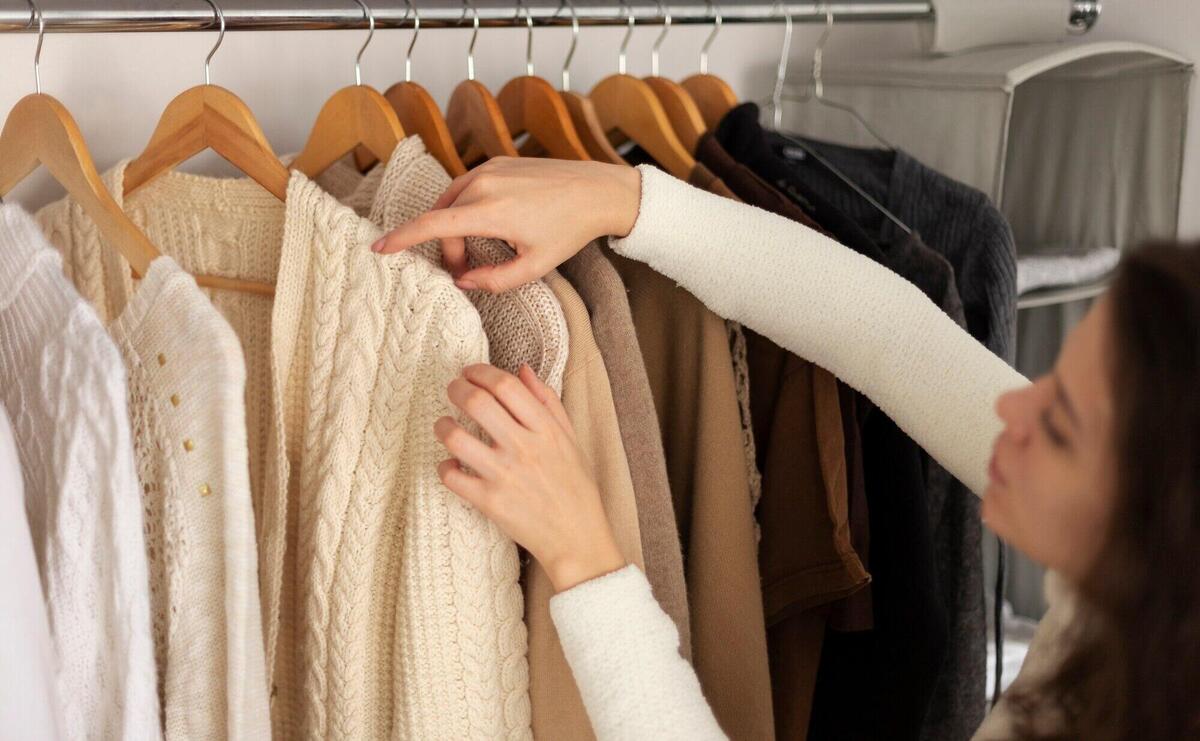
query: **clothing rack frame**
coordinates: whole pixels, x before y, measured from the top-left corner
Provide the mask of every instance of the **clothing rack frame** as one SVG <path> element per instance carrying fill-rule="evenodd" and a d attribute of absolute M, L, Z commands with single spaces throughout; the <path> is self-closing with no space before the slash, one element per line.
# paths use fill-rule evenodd
<path fill-rule="evenodd" d="M 671 23 L 697 24 L 712 23 L 718 12 L 723 23 L 779 23 L 787 13 L 796 22 L 825 22 L 827 8 L 839 22 L 930 21 L 935 17 L 931 0 L 843 0 L 839 2 L 775 2 L 759 0 L 708 0 L 675 1 L 668 3 Z M 47 32 L 119 32 L 212 31 L 217 25 L 212 8 L 205 0 L 166 0 L 154 3 L 135 0 L 40 0 L 36 3 L 42 12 Z M 352 0 L 239 0 L 228 2 L 218 0 L 228 31 L 367 29 L 368 21 L 359 5 Z M 465 2 L 458 0 L 415 0 L 422 28 L 461 27 L 469 22 L 464 13 Z M 525 26 L 526 19 L 514 0 L 481 0 L 472 4 L 478 11 L 481 25 L 492 27 Z M 405 0 L 367 0 L 377 29 L 412 28 L 413 20 Z M 629 16 L 620 3 L 599 4 L 585 0 L 574 4 L 579 23 L 590 25 L 626 25 Z M 0 0 L 0 32 L 36 32 L 37 28 L 28 0 Z M 534 26 L 570 25 L 570 14 L 563 2 L 532 0 L 527 3 Z M 1102 3 L 1098 0 L 1072 0 L 1070 14 L 1063 22 L 1075 33 L 1087 32 L 1098 20 Z M 628 5 L 638 25 L 661 24 L 666 20 L 659 3 L 642 1 Z"/>

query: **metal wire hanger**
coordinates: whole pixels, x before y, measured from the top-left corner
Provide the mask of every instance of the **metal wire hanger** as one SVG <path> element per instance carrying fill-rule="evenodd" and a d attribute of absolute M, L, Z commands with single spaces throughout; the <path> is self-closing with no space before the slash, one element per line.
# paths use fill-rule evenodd
<path fill-rule="evenodd" d="M 790 53 L 793 22 L 784 4 L 782 8 L 785 26 L 784 35 L 775 84 L 770 104 L 774 133 L 805 153 L 872 206 L 906 234 L 911 235 L 913 230 L 832 163 L 803 141 L 781 131 L 783 90 Z M 817 90 L 816 99 L 839 109 L 848 110 L 866 126 L 857 113 L 844 106 L 824 100 L 821 79 L 823 48 L 832 27 L 832 12 L 829 5 L 825 4 L 827 24 L 814 53 L 813 80 Z M 868 126 L 869 132 L 876 133 Z"/>

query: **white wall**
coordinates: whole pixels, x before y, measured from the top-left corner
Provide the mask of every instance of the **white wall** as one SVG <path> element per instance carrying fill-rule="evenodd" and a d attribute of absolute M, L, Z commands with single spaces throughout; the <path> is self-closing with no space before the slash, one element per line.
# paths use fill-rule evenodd
<path fill-rule="evenodd" d="M 174 94 L 202 81 L 202 62 L 216 35 L 211 33 L 150 34 L 48 34 L 42 60 L 43 88 L 63 101 L 77 118 L 100 168 L 138 152 L 148 138 L 161 110 Z M 353 58 L 364 33 L 344 32 L 230 32 L 213 62 L 214 81 L 235 91 L 255 112 L 278 153 L 299 149 L 320 105 L 332 91 L 353 81 Z M 1085 38 L 1131 38 L 1165 46 L 1192 58 L 1200 58 L 1200 3 L 1192 0 L 1108 0 L 1099 27 Z M 726 25 L 711 53 L 711 71 L 726 78 L 744 99 L 762 99 L 770 93 L 781 36 L 779 25 Z M 454 85 L 465 76 L 468 31 L 435 29 L 423 31 L 414 56 L 414 76 L 444 105 Z M 509 77 L 524 73 L 524 30 L 482 29 L 475 59 L 479 79 L 496 91 Z M 915 24 L 854 24 L 835 27 L 828 56 L 851 54 L 880 55 L 914 46 L 917 36 Z M 583 28 L 573 69 L 573 88 L 584 91 L 615 69 L 622 28 Z M 31 34 L 0 34 L 0 114 L 33 88 L 32 59 L 35 37 Z M 379 31 L 364 60 L 365 81 L 382 89 L 400 78 L 410 31 Z M 1200 96 L 1193 95 L 1181 221 L 1182 232 L 1200 237 L 1200 209 L 1186 205 L 1200 201 Z M 708 31 L 707 27 L 674 27 L 663 49 L 663 75 L 679 78 L 696 71 L 698 49 Z M 536 71 L 558 85 L 560 65 L 570 39 L 569 29 L 537 29 L 534 35 Z M 32 209 L 57 196 L 57 187 L 41 172 L 19 187 L 12 197 Z M 644 27 L 637 29 L 630 47 L 630 72 L 649 74 L 649 50 L 659 28 Z M 797 27 L 793 45 L 793 73 L 803 76 L 819 28 L 808 24 Z M 222 164 L 207 157 L 189 165 L 189 169 L 220 171 Z"/>

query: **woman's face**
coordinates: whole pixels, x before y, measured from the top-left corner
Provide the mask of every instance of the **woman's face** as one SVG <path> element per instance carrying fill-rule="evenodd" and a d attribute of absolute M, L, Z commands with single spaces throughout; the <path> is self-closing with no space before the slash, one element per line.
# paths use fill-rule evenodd
<path fill-rule="evenodd" d="M 1102 299 L 1070 334 L 1052 371 L 1025 388 L 1004 394 L 997 402 L 997 411 L 1006 427 L 995 443 L 983 508 L 984 519 L 997 534 L 1035 560 L 1076 581 L 1082 580 L 1099 553 L 1115 496 L 1115 474 L 1111 392 L 1107 361 L 1110 311 Z"/>

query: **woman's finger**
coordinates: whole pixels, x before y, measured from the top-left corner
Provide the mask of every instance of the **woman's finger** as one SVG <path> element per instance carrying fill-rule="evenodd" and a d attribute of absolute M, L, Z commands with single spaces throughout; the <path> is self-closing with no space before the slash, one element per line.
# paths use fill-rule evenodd
<path fill-rule="evenodd" d="M 434 431 L 437 438 L 446 448 L 451 455 L 462 463 L 485 476 L 492 476 L 496 471 L 495 461 L 496 453 L 492 448 L 477 438 L 449 417 L 441 417 L 434 423 Z"/>
<path fill-rule="evenodd" d="M 456 285 L 465 290 L 481 289 L 493 293 L 505 292 L 540 278 L 550 271 L 539 267 L 539 262 L 530 254 L 519 254 L 514 259 L 500 264 L 481 266 L 466 272 L 457 278 Z"/>
<path fill-rule="evenodd" d="M 529 433 L 494 396 L 488 389 L 481 387 L 462 377 L 453 380 L 448 388 L 448 396 L 451 402 L 479 424 L 493 440 L 502 445 L 512 445 Z"/>
<path fill-rule="evenodd" d="M 491 498 L 483 480 L 466 472 L 457 460 L 449 459 L 441 462 L 437 468 L 439 478 L 446 487 L 480 511 L 486 516 L 490 516 L 490 510 Z"/>
<path fill-rule="evenodd" d="M 436 239 L 472 236 L 496 237 L 496 220 L 487 218 L 488 209 L 480 205 L 465 205 L 430 211 L 396 228 L 375 242 L 371 248 L 374 252 L 388 254 L 400 251 Z"/>
<path fill-rule="evenodd" d="M 475 364 L 464 369 L 463 374 L 468 381 L 489 391 L 517 421 L 530 431 L 539 431 L 545 429 L 551 422 L 551 418 L 546 409 L 518 378 L 494 366 L 485 364 Z"/>
<path fill-rule="evenodd" d="M 518 372 L 518 377 L 541 404 L 564 432 L 573 440 L 575 439 L 575 431 L 563 404 L 555 392 L 539 378 L 528 365 L 523 365 Z"/>

